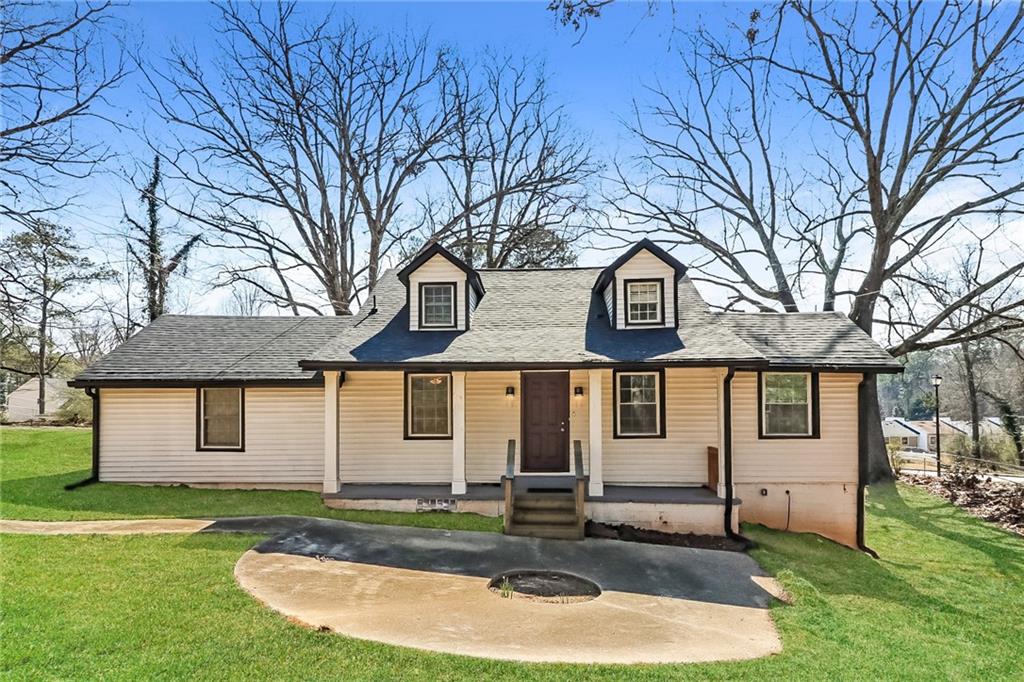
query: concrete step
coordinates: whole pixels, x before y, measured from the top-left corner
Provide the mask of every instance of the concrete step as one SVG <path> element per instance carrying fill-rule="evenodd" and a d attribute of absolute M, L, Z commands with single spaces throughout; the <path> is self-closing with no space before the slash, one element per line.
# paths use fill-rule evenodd
<path fill-rule="evenodd" d="M 574 509 L 570 510 L 554 510 L 514 508 L 513 515 L 513 523 L 522 524 L 542 525 L 546 524 L 555 525 L 575 525 L 578 519 Z"/>
<path fill-rule="evenodd" d="M 519 494 L 514 497 L 513 504 L 514 508 L 531 509 L 561 510 L 562 509 L 575 511 L 575 497 L 571 494 Z"/>
<path fill-rule="evenodd" d="M 540 538 L 574 540 L 583 540 L 583 529 L 576 524 L 568 525 L 563 524 L 555 525 L 548 525 L 526 524 L 513 523 L 510 527 L 509 532 L 510 535 Z"/>

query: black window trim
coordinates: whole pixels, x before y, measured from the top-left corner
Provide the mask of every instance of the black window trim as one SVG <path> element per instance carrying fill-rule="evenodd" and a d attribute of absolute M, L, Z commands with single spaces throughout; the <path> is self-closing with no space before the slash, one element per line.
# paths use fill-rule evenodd
<path fill-rule="evenodd" d="M 458 289 L 457 282 L 447 281 L 426 281 L 418 283 L 418 292 L 419 314 L 417 328 L 423 330 L 453 330 L 458 328 L 457 293 Z M 425 286 L 447 286 L 451 287 L 452 293 L 452 302 L 451 309 L 452 323 L 449 325 L 442 325 L 426 324 L 424 320 L 424 301 L 423 290 Z"/>
<path fill-rule="evenodd" d="M 647 328 L 652 327 L 661 327 L 665 325 L 665 284 L 663 278 L 641 278 L 639 279 L 624 279 L 623 282 L 624 317 L 623 322 L 624 326 L 629 327 Z M 659 295 L 659 317 L 657 321 L 630 322 L 630 312 L 629 289 L 631 284 L 648 284 L 650 283 L 657 284 Z"/>
<path fill-rule="evenodd" d="M 453 395 L 454 389 L 451 371 L 412 371 L 408 370 L 403 373 L 403 440 L 420 441 L 443 440 L 452 440 L 454 428 L 453 419 Z M 410 379 L 414 376 L 446 376 L 448 380 L 448 435 L 416 435 L 411 433 L 411 415 L 410 404 L 411 398 Z"/>
<path fill-rule="evenodd" d="M 613 369 L 612 378 L 612 405 L 613 439 L 666 439 L 666 411 L 665 388 L 665 369 L 661 367 L 632 367 L 630 368 L 619 368 Z M 658 411 L 659 429 L 657 433 L 649 434 L 620 434 L 618 418 L 620 394 L 618 377 L 622 374 L 641 374 L 643 373 L 654 374 L 658 375 Z"/>
<path fill-rule="evenodd" d="M 245 452 L 245 433 L 246 429 L 245 406 L 245 387 L 233 385 L 200 386 L 196 388 L 196 452 Z M 221 389 L 226 388 L 233 388 L 239 390 L 239 431 L 239 446 L 233 447 L 217 445 L 213 446 L 204 445 L 203 402 L 203 392 L 210 388 Z"/>
<path fill-rule="evenodd" d="M 820 406 L 819 373 L 815 371 L 796 371 L 782 369 L 775 371 L 758 371 L 757 376 L 757 401 L 758 439 L 763 440 L 785 440 L 820 439 Z M 764 415 L 764 378 L 765 374 L 793 374 L 810 375 L 811 434 L 765 434 Z"/>

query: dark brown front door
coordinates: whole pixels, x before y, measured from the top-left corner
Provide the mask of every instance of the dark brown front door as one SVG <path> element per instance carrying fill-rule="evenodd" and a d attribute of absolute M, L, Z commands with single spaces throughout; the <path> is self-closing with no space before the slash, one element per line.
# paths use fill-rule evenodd
<path fill-rule="evenodd" d="M 568 372 L 523 372 L 522 379 L 522 472 L 564 472 L 569 470 L 569 376 Z"/>

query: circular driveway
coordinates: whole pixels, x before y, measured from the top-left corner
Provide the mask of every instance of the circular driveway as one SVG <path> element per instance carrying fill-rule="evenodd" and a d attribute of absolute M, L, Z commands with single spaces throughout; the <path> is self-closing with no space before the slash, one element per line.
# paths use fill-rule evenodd
<path fill-rule="evenodd" d="M 311 521 L 258 545 L 240 558 L 234 571 L 240 585 L 267 606 L 300 623 L 353 637 L 440 652 L 518 661 L 593 663 L 669 663 L 748 659 L 781 652 L 781 644 L 768 611 L 775 583 L 745 554 L 589 539 L 577 542 L 511 537 L 494 534 L 364 525 L 325 520 Z M 520 598 L 504 598 L 487 588 L 491 577 L 514 569 L 548 569 L 577 574 L 597 583 L 603 591 L 595 600 L 575 603 L 548 603 Z"/>

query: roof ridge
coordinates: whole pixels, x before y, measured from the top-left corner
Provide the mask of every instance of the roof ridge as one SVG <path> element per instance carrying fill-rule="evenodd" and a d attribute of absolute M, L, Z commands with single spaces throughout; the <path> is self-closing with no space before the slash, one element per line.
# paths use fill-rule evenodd
<path fill-rule="evenodd" d="M 237 365 L 250 357 L 257 352 L 267 347 L 268 345 L 302 325 L 310 318 L 305 316 L 300 316 L 299 321 L 285 330 L 277 334 L 259 346 L 232 363 L 222 369 L 215 374 L 215 377 L 219 377 Z"/>

